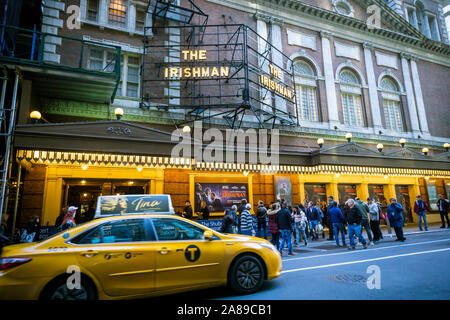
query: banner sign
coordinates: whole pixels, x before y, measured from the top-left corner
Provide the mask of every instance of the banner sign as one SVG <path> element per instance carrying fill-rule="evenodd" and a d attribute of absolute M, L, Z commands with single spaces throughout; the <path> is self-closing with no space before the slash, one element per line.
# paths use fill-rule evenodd
<path fill-rule="evenodd" d="M 224 212 L 225 209 L 230 209 L 234 205 L 240 206 L 239 205 L 244 198 L 249 202 L 248 188 L 248 184 L 244 183 L 195 183 L 195 198 L 194 211 L 199 213 L 202 203 L 207 205 L 210 212 Z"/>
<path fill-rule="evenodd" d="M 275 176 L 275 193 L 276 199 L 284 200 L 290 205 L 292 205 L 292 191 L 290 177 L 279 176 Z"/>
<path fill-rule="evenodd" d="M 215 231 L 220 232 L 221 227 L 222 223 L 222 219 L 217 219 L 213 220 L 198 220 L 194 221 L 196 222 L 214 230 Z M 252 216 L 253 222 L 253 227 L 256 233 L 257 238 L 258 237 L 263 237 L 263 235 L 262 234 L 258 234 L 257 224 L 257 220 L 256 216 Z M 271 234 L 267 231 L 269 230 L 268 225 L 268 220 L 266 223 L 266 237 L 271 236 Z M 261 233 L 263 233 L 263 231 L 261 228 Z"/>
<path fill-rule="evenodd" d="M 439 211 L 439 209 L 437 206 L 438 196 L 436 184 L 436 181 L 432 180 L 428 180 L 426 184 L 427 186 L 428 196 L 428 200 L 431 210 L 435 211 Z"/>

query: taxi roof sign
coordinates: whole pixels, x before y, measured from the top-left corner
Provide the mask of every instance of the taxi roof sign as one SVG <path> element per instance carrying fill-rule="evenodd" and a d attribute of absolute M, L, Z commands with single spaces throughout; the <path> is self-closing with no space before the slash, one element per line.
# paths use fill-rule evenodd
<path fill-rule="evenodd" d="M 173 208 L 170 195 L 161 194 L 155 195 L 156 194 L 148 195 L 139 194 L 141 195 L 121 195 L 101 196 L 98 198 L 95 218 L 118 215 L 139 214 L 175 214 L 174 208 Z"/>

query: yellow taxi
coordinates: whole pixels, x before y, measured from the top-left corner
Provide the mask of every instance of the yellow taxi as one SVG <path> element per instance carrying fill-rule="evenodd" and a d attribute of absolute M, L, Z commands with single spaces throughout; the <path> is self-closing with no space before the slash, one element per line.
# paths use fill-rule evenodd
<path fill-rule="evenodd" d="M 148 297 L 204 288 L 227 285 L 240 294 L 254 293 L 262 287 L 264 280 L 270 280 L 279 276 L 281 271 L 281 258 L 277 249 L 269 242 L 260 238 L 219 233 L 200 224 L 173 214 L 141 211 L 133 214 L 119 209 L 124 212 L 102 216 L 102 212 L 97 211 L 95 220 L 61 232 L 42 242 L 12 245 L 3 248 L 0 258 L 0 299 L 43 299 L 47 300 L 108 299 L 127 299 Z M 145 201 L 144 207 L 149 205 L 152 201 Z M 126 207 L 118 204 L 117 209 Z M 109 210 L 116 208 L 110 205 Z"/>

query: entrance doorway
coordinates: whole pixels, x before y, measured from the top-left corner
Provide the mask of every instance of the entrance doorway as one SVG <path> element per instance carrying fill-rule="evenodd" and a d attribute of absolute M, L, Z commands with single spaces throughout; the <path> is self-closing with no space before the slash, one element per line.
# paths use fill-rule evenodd
<path fill-rule="evenodd" d="M 98 197 L 104 195 L 113 195 L 142 194 L 148 194 L 150 190 L 150 184 L 148 180 L 134 180 L 112 179 L 63 179 L 63 211 L 66 212 L 69 206 L 75 206 L 78 208 L 76 217 L 75 218 L 77 224 L 92 220 L 94 216 Z"/>

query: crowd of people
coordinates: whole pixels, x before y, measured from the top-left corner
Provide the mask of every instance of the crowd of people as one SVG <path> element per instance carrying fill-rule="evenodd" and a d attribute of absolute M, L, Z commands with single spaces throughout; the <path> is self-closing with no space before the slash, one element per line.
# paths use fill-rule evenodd
<path fill-rule="evenodd" d="M 385 224 L 394 229 L 396 236 L 396 241 L 406 241 L 403 231 L 404 223 L 404 208 L 392 197 L 384 214 L 381 203 L 370 197 L 365 202 L 358 198 L 348 200 L 341 205 L 334 201 L 334 196 L 329 196 L 327 205 L 323 206 L 318 202 L 306 201 L 302 204 L 292 206 L 283 200 L 279 200 L 266 207 L 262 201 L 258 201 L 258 206 L 255 210 L 256 220 L 256 227 L 254 227 L 250 204 L 244 198 L 239 206 L 234 205 L 231 209 L 226 209 L 222 222 L 221 233 L 235 233 L 245 235 L 257 235 L 267 239 L 267 230 L 271 237 L 271 243 L 282 253 L 285 246 L 287 246 L 288 255 L 294 255 L 293 248 L 303 243 L 306 247 L 309 241 L 317 241 L 321 235 L 325 239 L 324 227 L 328 228 L 328 240 L 335 240 L 337 248 L 348 246 L 348 250 L 355 250 L 357 242 L 361 243 L 364 249 L 379 242 L 383 237 L 381 225 Z M 419 218 L 419 227 L 422 231 L 422 219 L 426 232 L 428 229 L 426 218 L 426 214 L 429 209 L 428 204 L 418 195 L 414 210 Z M 443 225 L 441 228 L 445 227 L 444 219 L 448 220 L 449 201 L 440 195 L 438 206 L 440 210 Z M 366 237 L 362 235 L 365 230 Z"/>

